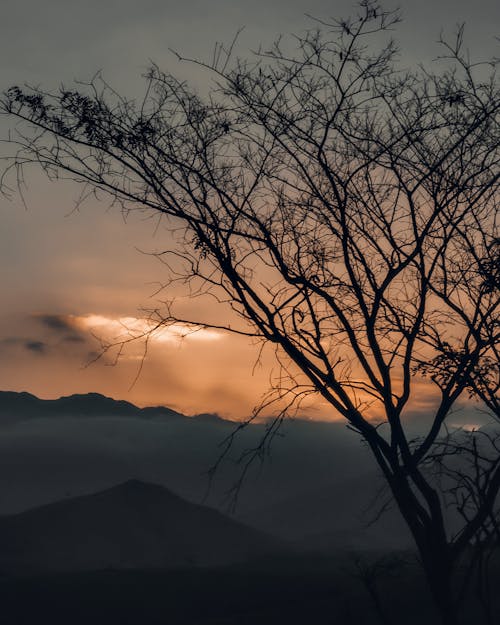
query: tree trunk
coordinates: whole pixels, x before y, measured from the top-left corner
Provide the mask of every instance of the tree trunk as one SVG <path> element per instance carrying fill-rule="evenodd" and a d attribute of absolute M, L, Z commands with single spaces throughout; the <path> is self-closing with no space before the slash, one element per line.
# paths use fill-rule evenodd
<path fill-rule="evenodd" d="M 424 571 L 431 595 L 440 618 L 441 625 L 459 625 L 457 603 L 454 599 L 452 590 L 453 564 L 442 521 L 442 517 L 434 518 L 430 515 L 424 523 L 418 520 L 417 502 L 410 488 L 406 479 L 395 479 L 391 484 L 392 491 L 401 512 L 414 538 L 423 566 Z"/>
<path fill-rule="evenodd" d="M 456 601 L 454 600 L 452 586 L 452 565 L 447 550 L 447 546 L 431 544 L 424 547 L 419 546 L 421 556 L 426 577 L 435 606 L 439 614 L 442 625 L 459 625 L 459 620 Z"/>

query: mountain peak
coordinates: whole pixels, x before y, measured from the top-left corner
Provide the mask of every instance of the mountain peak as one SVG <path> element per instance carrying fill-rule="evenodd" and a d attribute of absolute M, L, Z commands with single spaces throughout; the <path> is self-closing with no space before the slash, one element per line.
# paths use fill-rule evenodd
<path fill-rule="evenodd" d="M 60 397 L 59 400 L 87 401 L 105 401 L 112 402 L 117 401 L 112 398 L 103 394 L 95 392 L 90 392 L 86 393 L 76 393 L 69 395 Z"/>
<path fill-rule="evenodd" d="M 145 481 L 138 478 L 132 478 L 109 488 L 106 492 L 116 492 L 123 491 L 127 493 L 147 493 L 159 495 L 177 496 L 165 486 L 155 483 Z"/>
<path fill-rule="evenodd" d="M 246 560 L 282 550 L 276 541 L 265 534 L 240 523 L 213 509 L 192 503 L 176 495 L 165 487 L 136 479 L 132 479 L 97 493 L 69 498 L 15 515 L 0 517 L 0 560 L 4 572 L 25 573 L 40 571 L 74 571 L 79 570 L 164 568 L 229 564 Z"/>
<path fill-rule="evenodd" d="M 156 416 L 179 417 L 184 416 L 168 407 L 163 406 L 152 408 L 140 408 L 125 400 L 117 400 L 99 393 L 93 392 L 67 395 L 56 399 L 43 400 L 27 392 L 0 391 L 0 415 L 12 418 L 24 418 L 61 416 L 123 416 L 152 417 Z"/>

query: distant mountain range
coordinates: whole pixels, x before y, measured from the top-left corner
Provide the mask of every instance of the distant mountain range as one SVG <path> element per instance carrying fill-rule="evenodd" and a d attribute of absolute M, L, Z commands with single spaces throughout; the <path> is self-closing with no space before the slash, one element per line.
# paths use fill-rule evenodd
<path fill-rule="evenodd" d="M 131 480 L 94 494 L 71 498 L 29 510 L 19 514 L 0 517 L 0 574 L 31 574 L 40 572 L 142 569 L 224 565 L 240 562 L 283 551 L 283 547 L 268 535 L 233 520 L 213 509 L 191 503 L 161 486 L 137 480 Z"/>
<path fill-rule="evenodd" d="M 216 463 L 236 424 L 212 414 L 187 417 L 167 407 L 139 408 L 126 401 L 117 401 L 99 394 L 73 395 L 55 400 L 42 400 L 28 393 L 0 392 L 0 514 L 12 514 L 71 496 L 95 492 L 132 478 L 164 485 L 189 501 L 204 502 L 223 513 L 227 512 L 227 494 L 237 483 L 250 450 L 256 450 L 266 433 L 266 423 L 255 424 L 238 432 L 227 458 L 221 463 L 206 499 L 208 483 L 207 472 Z M 407 544 L 408 536 L 395 511 L 384 517 L 383 522 L 367 527 L 379 509 L 369 503 L 379 499 L 381 480 L 378 469 L 361 439 L 339 422 L 331 423 L 295 419 L 286 421 L 273 443 L 269 454 L 261 454 L 246 473 L 238 498 L 237 517 L 242 523 L 292 542 L 299 548 L 330 549 Z"/>
<path fill-rule="evenodd" d="M 185 415 L 165 406 L 160 406 L 140 408 L 129 402 L 110 398 L 98 393 L 75 394 L 52 400 L 41 399 L 27 392 L 0 391 L 0 419 L 19 418 L 53 417 L 68 415 L 75 417 L 123 416 L 149 418 L 159 417 L 180 418 L 185 418 Z M 201 420 L 214 420 L 223 421 L 218 415 L 206 413 L 194 416 Z"/>

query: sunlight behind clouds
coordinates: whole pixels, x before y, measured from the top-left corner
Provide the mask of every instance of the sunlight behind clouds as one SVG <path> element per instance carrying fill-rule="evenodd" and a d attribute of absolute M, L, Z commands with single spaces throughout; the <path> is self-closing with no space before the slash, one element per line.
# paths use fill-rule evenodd
<path fill-rule="evenodd" d="M 180 323 L 165 325 L 147 318 L 127 317 L 112 318 L 96 314 L 81 316 L 75 316 L 74 319 L 76 324 L 86 330 L 99 335 L 103 339 L 115 342 L 145 339 L 156 342 L 165 343 L 177 342 L 182 340 L 209 341 L 217 341 L 223 338 L 223 334 L 215 330 Z"/>

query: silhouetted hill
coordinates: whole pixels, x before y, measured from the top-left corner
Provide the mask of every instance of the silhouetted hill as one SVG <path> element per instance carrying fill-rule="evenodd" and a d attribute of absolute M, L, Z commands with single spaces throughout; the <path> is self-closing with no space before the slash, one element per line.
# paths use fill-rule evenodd
<path fill-rule="evenodd" d="M 269 536 L 235 521 L 208 507 L 192 504 L 163 487 L 136 480 L 130 480 L 119 485 L 94 494 L 71 498 L 14 515 L 0 517 L 0 568 L 4 574 L 21 574 L 45 571 L 76 571 L 112 569 L 169 568 L 173 567 L 222 565 L 251 559 L 280 551 L 281 547 Z"/>
<path fill-rule="evenodd" d="M 42 400 L 26 393 L 0 393 L 0 431 L 0 514 L 11 514 L 71 496 L 100 491 L 108 485 L 136 477 L 144 481 L 166 485 L 187 500 L 200 502 L 207 493 L 207 472 L 217 461 L 235 424 L 209 412 L 188 418 L 160 407 L 140 409 L 127 402 L 119 402 L 96 394 L 73 396 L 56 400 Z M 358 498 L 352 496 L 352 480 L 376 470 L 358 438 L 339 423 L 325 423 L 298 419 L 287 421 L 273 443 L 270 455 L 250 467 L 238 497 L 237 515 L 242 522 L 287 539 L 299 541 L 306 535 L 353 528 L 354 532 L 363 531 L 361 523 L 352 524 L 351 517 L 359 512 Z M 243 466 L 237 462 L 244 450 L 255 449 L 266 432 L 266 424 L 260 422 L 240 431 L 226 460 L 220 464 L 206 503 L 226 513 L 228 502 L 226 494 L 240 477 Z M 370 498 L 372 480 L 368 480 L 362 492 Z M 325 501 L 318 505 L 318 493 Z"/>
<path fill-rule="evenodd" d="M 186 417 L 162 407 L 138 408 L 126 401 L 118 401 L 95 394 L 70 396 L 56 400 L 42 400 L 26 393 L 0 393 L 0 423 L 13 425 L 0 429 L 0 510 L 7 515 L 73 495 L 99 491 L 110 484 L 122 482 L 132 477 L 166 485 L 188 500 L 200 502 L 208 490 L 207 472 L 217 460 L 235 424 L 208 412 L 194 417 Z M 302 548 L 330 549 L 377 545 L 400 546 L 408 543 L 407 532 L 386 514 L 382 523 L 366 528 L 375 511 L 364 513 L 381 486 L 378 470 L 360 439 L 341 424 L 295 419 L 286 422 L 273 442 L 270 456 L 253 464 L 247 474 L 238 498 L 237 517 L 241 522 L 294 543 Z M 266 424 L 260 422 L 239 432 L 227 459 L 220 464 L 207 500 L 208 505 L 225 512 L 228 504 L 226 494 L 240 477 L 243 465 L 236 463 L 245 450 L 256 449 L 266 432 Z M 12 410 L 2 409 L 2 403 Z"/>
<path fill-rule="evenodd" d="M 0 419 L 5 419 L 47 417 L 62 416 L 69 415 L 73 417 L 121 416 L 136 417 L 156 417 L 160 416 L 173 417 L 185 417 L 181 413 L 164 406 L 159 406 L 140 408 L 129 402 L 122 400 L 116 400 L 97 393 L 77 394 L 66 396 L 53 400 L 44 400 L 26 392 L 0 391 Z M 217 420 L 222 421 L 218 415 L 210 414 L 204 414 L 193 417 L 205 420 Z"/>

